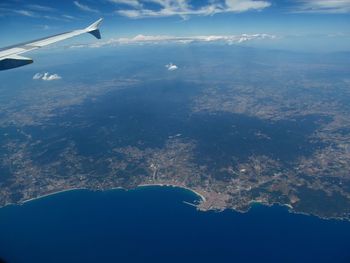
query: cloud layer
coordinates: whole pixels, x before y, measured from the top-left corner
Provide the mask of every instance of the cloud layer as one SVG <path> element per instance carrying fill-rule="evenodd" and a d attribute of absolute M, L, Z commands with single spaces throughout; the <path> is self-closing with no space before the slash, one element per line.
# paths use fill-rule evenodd
<path fill-rule="evenodd" d="M 139 18 L 160 17 L 179 16 L 186 19 L 192 16 L 209 16 L 221 13 L 238 13 L 250 11 L 261 11 L 271 6 L 273 2 L 277 3 L 279 1 L 265 0 L 101 0 L 97 1 L 85 0 L 75 0 L 70 2 L 65 11 L 70 13 L 78 11 L 87 13 L 104 14 L 107 9 L 108 15 L 113 13 L 130 18 Z M 49 6 L 51 2 L 44 5 L 34 4 L 29 4 L 22 1 L 10 1 L 7 3 L 0 2 L 0 17 L 15 15 L 29 18 L 44 19 L 62 21 L 71 21 L 77 19 L 76 17 L 62 12 L 60 9 Z M 335 14 L 341 14 L 350 13 L 350 0 L 293 0 L 289 1 L 284 1 L 275 7 L 279 6 L 283 12 L 287 9 L 292 13 L 312 13 Z"/>
<path fill-rule="evenodd" d="M 297 8 L 296 12 L 307 13 L 350 13 L 350 0 L 297 0 L 298 7 Z"/>
<path fill-rule="evenodd" d="M 14 14 L 18 16 L 28 17 L 29 18 L 42 19 L 68 22 L 76 19 L 75 17 L 65 14 L 61 14 L 59 10 L 49 6 L 36 4 L 27 4 L 19 2 L 12 6 L 11 4 L 5 4 L 0 2 L 0 16 L 13 16 Z"/>
<path fill-rule="evenodd" d="M 244 42 L 256 40 L 272 40 L 278 38 L 274 35 L 266 34 L 242 34 L 240 35 L 217 35 L 195 36 L 190 36 L 182 37 L 178 36 L 158 35 L 138 35 L 134 37 L 128 38 L 120 38 L 110 39 L 106 41 L 101 41 L 94 43 L 86 45 L 74 45 L 70 47 L 72 48 L 89 47 L 96 48 L 104 46 L 122 45 L 139 44 L 141 45 L 146 44 L 150 44 L 154 45 L 159 44 L 168 44 L 172 43 L 177 44 L 205 43 L 223 43 L 231 45 L 232 44 L 242 43 Z"/>
<path fill-rule="evenodd" d="M 271 6 L 270 2 L 262 0 L 217 0 L 203 1 L 204 5 L 197 7 L 191 6 L 188 0 L 113 0 L 108 1 L 127 6 L 123 9 L 120 9 L 115 12 L 121 15 L 131 18 L 157 17 L 178 16 L 185 18 L 192 15 L 212 15 L 220 13 L 228 13 L 230 12 L 235 13 L 244 12 L 252 10 L 261 10 Z M 144 6 L 151 4 L 156 7 L 151 9 Z"/>

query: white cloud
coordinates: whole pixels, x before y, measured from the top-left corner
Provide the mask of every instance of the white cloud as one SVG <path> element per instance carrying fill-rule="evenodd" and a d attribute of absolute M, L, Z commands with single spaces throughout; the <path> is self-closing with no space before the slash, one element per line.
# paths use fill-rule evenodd
<path fill-rule="evenodd" d="M 94 9 L 90 7 L 87 5 L 81 3 L 77 1 L 75 1 L 73 2 L 75 6 L 79 8 L 79 9 L 83 11 L 90 12 L 98 13 L 99 11 L 96 9 Z"/>
<path fill-rule="evenodd" d="M 254 10 L 261 10 L 271 6 L 270 2 L 263 0 L 209 0 L 206 5 L 197 8 L 190 5 L 188 0 L 134 0 L 132 5 L 128 4 L 133 8 L 117 10 L 116 13 L 131 18 L 158 17 L 174 16 L 177 15 L 185 18 L 192 15 L 214 15 L 214 14 L 231 12 L 236 13 Z M 151 3 L 159 7 L 155 9 L 150 9 L 144 8 L 144 3 Z M 109 0 L 118 3 L 122 3 L 131 2 L 131 0 Z"/>
<path fill-rule="evenodd" d="M 25 7 L 31 9 L 29 10 L 25 9 L 11 8 L 0 8 L 0 12 L 1 12 L 0 16 L 8 16 L 12 14 L 16 14 L 22 16 L 33 18 L 44 19 L 59 21 L 67 21 L 72 19 L 69 19 L 69 16 L 64 15 L 58 16 L 55 11 L 56 10 L 49 7 L 37 5 L 28 5 Z M 54 13 L 54 15 L 47 15 L 48 11 L 44 11 L 46 10 L 51 10 L 51 13 Z"/>
<path fill-rule="evenodd" d="M 74 20 L 77 18 L 70 15 L 63 14 L 62 17 L 69 20 Z"/>
<path fill-rule="evenodd" d="M 86 45 L 74 45 L 70 48 L 80 48 L 85 47 L 98 48 L 104 46 L 122 45 L 139 44 L 141 45 L 146 44 L 153 44 L 151 45 L 173 43 L 177 44 L 204 43 L 218 43 L 233 44 L 256 40 L 272 40 L 278 38 L 274 35 L 266 34 L 243 34 L 239 35 L 217 35 L 191 36 L 181 37 L 177 36 L 157 35 L 138 35 L 134 37 L 128 38 L 122 38 L 110 39 L 106 41 L 101 41 Z"/>
<path fill-rule="evenodd" d="M 58 80 L 62 78 L 62 77 L 57 74 L 51 74 L 51 75 L 47 72 L 43 74 L 41 73 L 36 73 L 33 77 L 34 80 L 40 80 L 49 81 Z"/>
<path fill-rule="evenodd" d="M 136 8 L 141 8 L 143 6 L 142 3 L 141 3 L 136 0 L 110 0 L 108 1 L 116 4 L 119 4 L 126 5 Z"/>
<path fill-rule="evenodd" d="M 26 10 L 14 10 L 13 12 L 23 16 L 32 17 L 37 17 L 37 16 L 34 12 Z"/>
<path fill-rule="evenodd" d="M 30 4 L 26 6 L 28 7 L 26 8 L 30 8 L 29 9 L 37 11 L 50 12 L 56 11 L 57 10 L 51 7 L 47 6 L 46 6 L 35 4 Z"/>
<path fill-rule="evenodd" d="M 299 5 L 295 11 L 293 12 L 302 13 L 350 13 L 350 0 L 298 0 L 297 2 Z"/>
<path fill-rule="evenodd" d="M 232 12 L 242 12 L 252 10 L 261 10 L 270 6 L 271 6 L 271 3 L 266 1 L 262 1 L 244 0 L 226 0 L 225 2 L 227 7 L 227 11 Z"/>
<path fill-rule="evenodd" d="M 33 77 L 34 80 L 37 80 L 42 78 L 43 74 L 39 73 L 36 73 Z"/>
<path fill-rule="evenodd" d="M 50 81 L 55 80 L 57 80 L 62 79 L 60 78 L 62 77 L 57 74 L 55 74 L 49 75 L 49 73 L 45 73 L 43 77 L 42 76 L 42 80 Z"/>
<path fill-rule="evenodd" d="M 167 64 L 165 67 L 169 70 L 167 71 L 174 71 L 178 69 L 177 65 L 173 64 L 174 63 L 169 63 L 171 64 Z"/>

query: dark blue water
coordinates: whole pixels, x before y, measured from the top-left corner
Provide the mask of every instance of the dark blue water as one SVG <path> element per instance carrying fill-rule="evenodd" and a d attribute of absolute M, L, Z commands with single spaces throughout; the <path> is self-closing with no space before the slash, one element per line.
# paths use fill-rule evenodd
<path fill-rule="evenodd" d="M 131 191 L 115 190 L 103 192 L 93 192 L 81 190 L 62 193 L 27 203 L 22 206 L 10 206 L 0 209 L 0 256 L 7 262 L 213 262 L 350 262 L 350 223 L 337 221 L 328 221 L 309 216 L 290 214 L 285 208 L 256 206 L 248 213 L 244 214 L 228 211 L 220 213 L 212 212 L 199 212 L 193 207 L 183 203 L 183 201 L 195 202 L 199 199 L 192 193 L 182 189 L 158 187 L 147 187 Z"/>

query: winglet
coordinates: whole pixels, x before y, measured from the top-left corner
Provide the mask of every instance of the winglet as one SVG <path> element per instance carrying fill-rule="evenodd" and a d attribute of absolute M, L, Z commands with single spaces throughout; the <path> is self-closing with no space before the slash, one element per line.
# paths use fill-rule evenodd
<path fill-rule="evenodd" d="M 97 38 L 97 39 L 101 39 L 101 35 L 99 29 L 100 25 L 102 24 L 103 18 L 101 18 L 89 26 L 85 29 L 86 31 L 87 32 L 91 34 Z"/>

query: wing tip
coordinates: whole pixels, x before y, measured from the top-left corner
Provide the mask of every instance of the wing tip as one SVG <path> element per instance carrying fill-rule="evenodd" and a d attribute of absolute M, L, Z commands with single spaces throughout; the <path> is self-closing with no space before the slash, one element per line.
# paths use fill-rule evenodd
<path fill-rule="evenodd" d="M 101 25 L 103 21 L 103 18 L 101 18 L 99 19 L 85 29 L 88 31 L 92 31 L 98 29 L 99 29 L 99 28 Z"/>
<path fill-rule="evenodd" d="M 101 18 L 99 19 L 92 24 L 86 28 L 86 31 L 91 34 L 98 39 L 101 39 L 101 34 L 99 28 L 101 25 L 103 21 L 103 18 Z"/>

